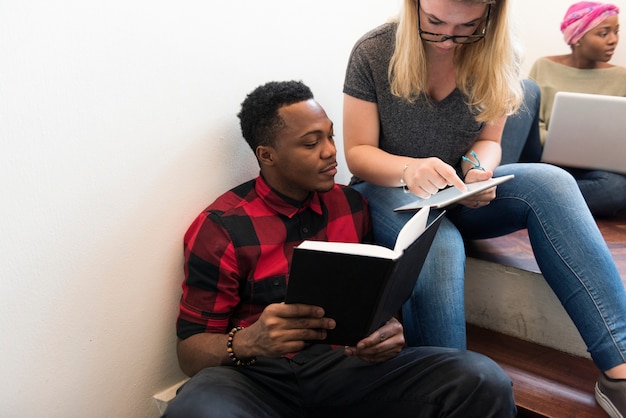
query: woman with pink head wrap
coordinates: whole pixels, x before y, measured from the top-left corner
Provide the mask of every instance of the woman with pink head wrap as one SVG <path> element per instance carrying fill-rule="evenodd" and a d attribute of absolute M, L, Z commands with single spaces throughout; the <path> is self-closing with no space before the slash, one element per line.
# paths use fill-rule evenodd
<path fill-rule="evenodd" d="M 529 75 L 539 85 L 541 92 L 541 101 L 539 114 L 541 137 L 544 141 L 548 129 L 555 95 L 560 91 L 565 91 L 626 97 L 626 68 L 609 63 L 616 49 L 619 39 L 618 7 L 612 4 L 584 1 L 573 4 L 567 11 L 560 26 L 565 42 L 572 48 L 569 54 L 541 57 L 533 65 Z M 586 170 L 562 167 L 573 175 L 592 213 L 597 217 L 608 217 L 623 213 L 626 209 L 626 176 L 616 173 L 597 170 Z M 596 386 L 596 400 L 612 418 L 626 417 L 626 373 L 621 365 L 619 371 L 613 368 L 612 373 L 601 373 Z"/>
<path fill-rule="evenodd" d="M 619 8 L 613 4 L 583 1 L 571 5 L 567 10 L 560 26 L 565 42 L 572 48 L 569 54 L 541 57 L 532 66 L 529 77 L 537 82 L 541 91 L 541 101 L 539 115 L 541 139 L 544 143 L 549 125 L 555 94 L 559 91 L 575 92 L 626 97 L 626 68 L 608 63 L 613 58 L 619 39 Z M 583 195 L 594 216 L 607 217 L 614 216 L 626 210 L 626 177 L 620 174 L 596 170 L 567 169 L 576 179 Z"/>
<path fill-rule="evenodd" d="M 567 11 L 560 28 L 563 33 L 565 41 L 568 45 L 574 45 L 590 30 L 594 28 L 611 16 L 616 16 L 619 12 L 619 8 L 612 4 L 606 4 L 595 2 L 588 2 L 584 1 L 573 4 Z"/>

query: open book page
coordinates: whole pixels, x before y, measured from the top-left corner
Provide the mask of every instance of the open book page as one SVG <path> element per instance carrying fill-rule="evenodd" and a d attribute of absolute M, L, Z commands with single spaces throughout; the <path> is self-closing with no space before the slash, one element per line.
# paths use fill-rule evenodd
<path fill-rule="evenodd" d="M 430 209 L 429 207 L 424 207 L 409 219 L 398 234 L 394 248 L 394 251 L 401 253 L 420 236 L 426 227 Z"/>
<path fill-rule="evenodd" d="M 419 198 L 416 197 L 415 201 L 394 209 L 394 211 L 405 211 L 416 210 L 423 207 L 427 207 L 442 208 L 471 196 L 482 191 L 490 188 L 514 178 L 513 174 L 505 176 L 494 177 L 488 180 L 467 184 L 466 191 L 461 191 L 455 187 L 451 187 L 441 190 L 430 197 L 425 199 Z"/>
<path fill-rule="evenodd" d="M 399 257 L 402 253 L 397 253 L 392 250 L 385 247 L 373 244 L 350 243 L 340 242 L 314 241 L 306 240 L 296 247 L 299 248 L 320 251 L 368 256 L 380 258 L 395 259 Z"/>
<path fill-rule="evenodd" d="M 380 245 L 356 243 L 333 242 L 305 240 L 297 247 L 300 248 L 321 251 L 360 255 L 391 259 L 397 259 L 409 245 L 415 241 L 425 229 L 429 213 L 429 208 L 425 207 L 417 212 L 404 226 L 399 233 L 395 245 L 394 250 L 389 249 Z"/>

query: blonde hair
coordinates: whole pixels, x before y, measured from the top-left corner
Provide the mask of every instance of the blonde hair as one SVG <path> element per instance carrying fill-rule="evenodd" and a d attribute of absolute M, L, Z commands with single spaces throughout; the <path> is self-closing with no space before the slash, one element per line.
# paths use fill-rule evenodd
<path fill-rule="evenodd" d="M 506 0 L 453 0 L 455 1 L 477 3 L 491 3 L 491 13 L 485 38 L 477 43 L 458 45 L 455 51 L 454 61 L 457 87 L 468 99 L 468 107 L 477 114 L 476 119 L 482 122 L 491 122 L 513 113 L 519 108 L 523 95 L 519 77 L 520 59 L 508 20 L 508 8 Z M 418 12 L 416 0 L 404 0 L 404 7 L 397 19 L 398 23 L 394 53 L 391 59 L 388 73 L 392 94 L 412 102 L 425 91 L 429 74 L 423 42 L 419 35 L 417 22 Z"/>

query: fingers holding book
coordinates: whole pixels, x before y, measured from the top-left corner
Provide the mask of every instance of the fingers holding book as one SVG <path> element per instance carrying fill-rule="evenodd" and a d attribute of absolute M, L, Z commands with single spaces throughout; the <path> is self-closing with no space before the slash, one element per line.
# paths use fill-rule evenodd
<path fill-rule="evenodd" d="M 358 342 L 355 347 L 345 347 L 345 354 L 349 356 L 355 356 L 364 361 L 372 363 L 377 363 L 385 361 L 396 356 L 405 345 L 403 326 L 396 318 L 392 318 L 380 328 L 367 337 Z"/>
<path fill-rule="evenodd" d="M 335 328 L 335 320 L 325 316 L 325 312 L 321 307 L 303 304 L 290 304 L 281 303 L 268 305 L 262 313 L 257 322 L 245 329 L 251 343 L 257 350 L 256 354 L 272 358 L 283 356 L 286 354 L 302 350 L 310 341 L 316 341 L 323 342 L 327 335 L 327 330 Z"/>

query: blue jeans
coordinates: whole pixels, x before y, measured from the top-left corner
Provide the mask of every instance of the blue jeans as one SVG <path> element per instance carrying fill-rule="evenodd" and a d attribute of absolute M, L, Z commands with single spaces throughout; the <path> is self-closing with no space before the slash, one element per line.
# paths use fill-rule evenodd
<path fill-rule="evenodd" d="M 522 86 L 524 93 L 524 101 L 518 112 L 508 117 L 503 131 L 501 144 L 502 150 L 501 164 L 507 164 L 521 162 L 539 162 L 541 158 L 542 150 L 539 127 L 539 115 L 541 95 L 539 86 L 533 80 L 527 79 L 522 81 Z"/>
<path fill-rule="evenodd" d="M 623 212 L 626 208 L 626 176 L 622 174 L 599 170 L 588 170 L 569 168 L 564 168 L 573 175 L 576 180 L 586 202 L 594 216 L 601 217 L 613 217 Z"/>
<path fill-rule="evenodd" d="M 494 176 L 515 174 L 515 179 L 497 186 L 497 197 L 487 206 L 477 209 L 471 209 L 460 205 L 449 209 L 447 217 L 440 227 L 410 300 L 403 307 L 403 321 L 409 345 L 431 345 L 466 348 L 464 304 L 464 279 L 465 257 L 463 239 L 481 239 L 499 236 L 527 228 L 535 257 L 543 275 L 577 327 L 596 365 L 603 371 L 626 362 L 626 292 L 609 250 L 572 176 L 564 170 L 550 164 L 505 164 L 495 170 Z M 375 242 L 392 247 L 398 233 L 411 214 L 393 212 L 393 208 L 411 201 L 415 196 L 403 193 L 401 188 L 379 187 L 365 182 L 352 186 L 365 195 L 369 202 L 372 216 Z"/>
<path fill-rule="evenodd" d="M 534 81 L 528 79 L 521 82 L 524 92 L 524 101 L 519 111 L 508 118 L 502 136 L 502 155 L 501 164 L 507 164 L 519 162 L 540 162 L 542 151 L 539 129 L 539 114 L 541 95 L 539 87 Z M 626 210 L 626 176 L 621 174 L 598 170 L 585 170 L 564 167 L 576 180 L 586 202 L 593 215 L 600 217 L 609 217 L 614 216 Z"/>
<path fill-rule="evenodd" d="M 314 345 L 290 360 L 285 358 L 272 359 L 260 357 L 255 365 L 250 367 L 219 366 L 204 369 L 182 386 L 174 400 L 168 406 L 163 418 L 248 417 L 252 418 L 361 417 L 365 418 L 392 417 L 506 418 L 516 416 L 516 411 L 510 379 L 497 364 L 485 356 L 473 352 L 434 347 L 415 347 L 403 349 L 399 355 L 381 363 L 366 363 L 355 357 L 346 357 L 341 349 L 329 351 L 328 346 Z"/>

